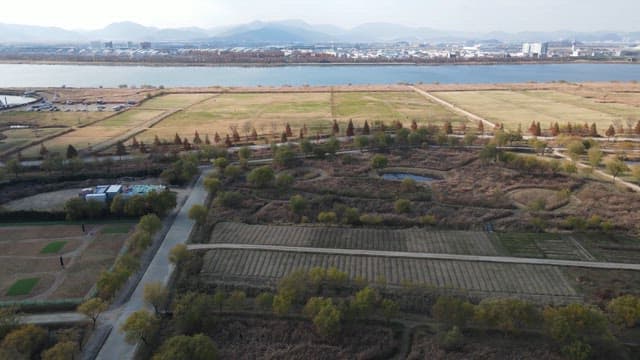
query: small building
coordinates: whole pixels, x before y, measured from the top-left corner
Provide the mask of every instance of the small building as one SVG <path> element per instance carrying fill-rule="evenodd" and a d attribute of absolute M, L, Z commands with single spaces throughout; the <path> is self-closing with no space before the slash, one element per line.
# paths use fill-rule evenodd
<path fill-rule="evenodd" d="M 88 201 L 96 201 L 104 203 L 108 202 L 107 201 L 107 195 L 103 193 L 99 193 L 101 194 L 88 194 L 85 196 L 85 200 Z"/>
<path fill-rule="evenodd" d="M 119 194 L 122 193 L 122 189 L 123 189 L 122 185 L 110 185 L 105 192 L 107 197 L 107 199 L 111 200 L 112 199 Z"/>

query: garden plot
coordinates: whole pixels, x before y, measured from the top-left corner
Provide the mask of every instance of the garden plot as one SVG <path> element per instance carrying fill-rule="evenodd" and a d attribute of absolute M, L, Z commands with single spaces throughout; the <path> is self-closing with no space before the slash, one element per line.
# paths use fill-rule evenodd
<path fill-rule="evenodd" d="M 94 285 L 101 271 L 107 269 L 112 265 L 127 237 L 132 224 L 118 224 L 118 231 L 101 232 L 110 229 L 115 225 L 108 226 L 85 224 L 87 233 L 83 233 L 81 225 L 59 225 L 52 223 L 45 225 L 21 225 L 0 227 L 0 301 L 77 299 L 85 297 Z M 64 270 L 59 262 L 61 257 L 65 264 Z"/>
<path fill-rule="evenodd" d="M 576 243 L 565 237 L 560 234 L 544 233 L 496 233 L 495 235 L 506 250 L 513 256 L 520 257 L 541 258 L 574 260 L 593 260 L 592 256 L 584 249 L 577 246 Z"/>
<path fill-rule="evenodd" d="M 273 245 L 326 248 L 354 249 L 409 252 L 444 253 L 493 256 L 498 254 L 489 237 L 484 232 L 456 231 L 435 231 L 420 229 L 408 229 L 396 230 L 318 227 L 249 225 L 236 223 L 218 223 L 210 237 L 210 243 Z"/>
<path fill-rule="evenodd" d="M 251 282 L 276 284 L 279 279 L 297 269 L 308 269 L 314 267 L 335 267 L 349 274 L 352 280 L 360 278 L 370 282 L 384 281 L 391 286 L 401 286 L 408 283 L 419 285 L 432 286 L 439 289 L 465 292 L 479 296 L 509 296 L 536 299 L 543 301 L 559 301 L 576 300 L 577 294 L 559 268 L 551 266 L 537 265 L 489 263 L 462 261 L 391 258 L 372 256 L 332 255 L 282 252 L 255 250 L 210 250 L 205 255 L 201 275 L 205 281 L 218 282 Z"/>

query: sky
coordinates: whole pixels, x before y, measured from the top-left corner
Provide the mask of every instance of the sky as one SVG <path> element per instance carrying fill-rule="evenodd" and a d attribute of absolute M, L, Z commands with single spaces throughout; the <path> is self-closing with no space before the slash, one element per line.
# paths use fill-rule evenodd
<path fill-rule="evenodd" d="M 583 31 L 604 30 L 627 31 L 640 31 L 640 1 L 636 0 L 404 0 L 185 0 L 176 1 L 156 0 L 36 0 L 22 1 L 8 0 L 2 4 L 0 12 L 0 23 L 53 26 L 69 29 L 97 29 L 117 21 L 133 21 L 147 26 L 168 27 L 186 27 L 195 26 L 209 28 L 261 20 L 301 19 L 313 24 L 331 24 L 349 28 L 363 23 L 374 22 L 386 22 L 445 30 L 476 31 L 504 31 L 508 32 L 568 30 Z"/>

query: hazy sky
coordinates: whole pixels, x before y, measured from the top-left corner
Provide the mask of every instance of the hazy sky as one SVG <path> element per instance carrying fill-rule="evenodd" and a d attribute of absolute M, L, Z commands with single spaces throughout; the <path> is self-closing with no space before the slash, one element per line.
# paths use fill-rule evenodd
<path fill-rule="evenodd" d="M 501 30 L 510 32 L 533 30 L 603 30 L 640 31 L 640 1 L 636 0 L 412 0 L 184 0 L 177 1 L 156 0 L 7 0 L 0 9 L 0 22 L 21 24 L 57 26 L 69 29 L 93 29 L 100 28 L 112 22 L 129 20 L 148 25 L 163 27 L 185 27 L 189 26 L 212 27 L 261 20 L 299 19 L 316 24 L 325 23 L 348 27 L 368 22 L 390 22 L 415 26 L 423 26 L 446 30 L 483 31 Z"/>

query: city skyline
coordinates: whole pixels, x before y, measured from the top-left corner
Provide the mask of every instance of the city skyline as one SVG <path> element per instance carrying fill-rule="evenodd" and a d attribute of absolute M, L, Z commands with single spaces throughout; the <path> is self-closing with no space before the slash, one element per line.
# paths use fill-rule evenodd
<path fill-rule="evenodd" d="M 256 21 L 275 21 L 287 19 L 299 19 L 312 24 L 326 24 L 348 29 L 366 23 L 391 23 L 414 27 L 426 27 L 441 30 L 472 31 L 502 31 L 509 32 L 566 30 L 577 31 L 638 31 L 635 14 L 640 13 L 640 3 L 623 0 L 611 0 L 604 6 L 597 0 L 563 0 L 559 1 L 543 0 L 528 3 L 499 0 L 482 1 L 452 0 L 445 3 L 432 0 L 417 1 L 413 0 L 397 1 L 381 0 L 373 4 L 364 0 L 353 0 L 346 3 L 337 0 L 309 1 L 275 0 L 267 3 L 255 0 L 246 0 L 242 2 L 197 0 L 183 0 L 179 6 L 145 0 L 133 2 L 121 0 L 112 0 L 108 6 L 94 6 L 86 1 L 74 0 L 61 0 L 56 2 L 34 1 L 28 3 L 12 2 L 3 6 L 0 23 L 47 26 L 52 26 L 68 29 L 98 29 L 114 22 L 131 21 L 147 26 L 166 28 L 196 27 L 211 28 L 234 25 Z"/>

